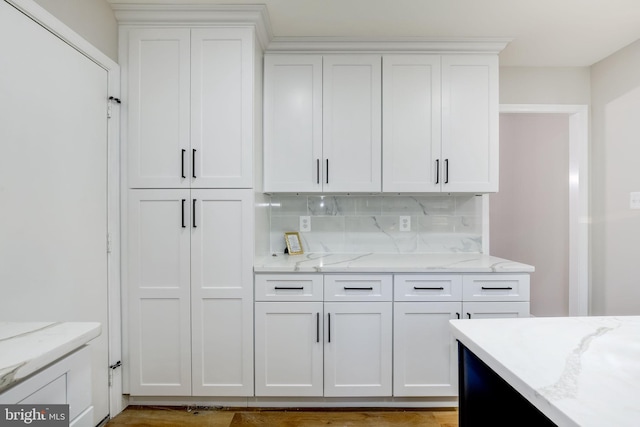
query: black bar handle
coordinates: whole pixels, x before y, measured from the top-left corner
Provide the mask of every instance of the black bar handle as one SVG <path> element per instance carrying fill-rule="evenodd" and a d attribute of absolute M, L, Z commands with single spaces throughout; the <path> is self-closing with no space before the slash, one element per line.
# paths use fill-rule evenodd
<path fill-rule="evenodd" d="M 345 285 L 344 290 L 373 290 L 373 287 L 346 287 Z"/>
<path fill-rule="evenodd" d="M 511 290 L 514 288 L 510 287 L 481 287 L 482 290 Z"/>
<path fill-rule="evenodd" d="M 183 149 L 181 151 L 181 176 L 182 178 L 186 178 L 184 169 L 185 155 L 186 151 L 187 150 Z"/>
<path fill-rule="evenodd" d="M 331 340 L 331 324 L 330 313 L 326 314 L 328 315 L 328 341 L 330 344 Z"/>
<path fill-rule="evenodd" d="M 193 228 L 197 228 L 196 221 L 196 203 L 197 199 L 193 199 L 192 218 L 192 226 Z"/>
<path fill-rule="evenodd" d="M 317 312 L 316 320 L 317 326 L 316 324 L 316 329 L 317 337 L 316 342 L 318 343 L 320 342 L 319 331 L 320 333 L 319 318 L 319 312 Z"/>
<path fill-rule="evenodd" d="M 302 290 L 305 288 L 303 287 L 280 287 L 276 286 L 275 289 L 276 290 Z"/>
<path fill-rule="evenodd" d="M 320 159 L 317 159 L 316 165 L 317 171 L 317 184 L 320 184 Z"/>
<path fill-rule="evenodd" d="M 468 319 L 471 319 L 471 314 L 469 313 L 467 313 Z"/>
<path fill-rule="evenodd" d="M 185 221 L 185 205 L 186 199 L 182 199 L 182 207 L 181 224 L 182 228 L 186 228 Z"/>
<path fill-rule="evenodd" d="M 192 151 L 192 177 L 195 178 L 196 178 L 195 165 L 196 148 L 195 150 L 194 148 Z"/>
<path fill-rule="evenodd" d="M 329 181 L 329 159 L 326 159 L 326 182 L 328 185 Z"/>
<path fill-rule="evenodd" d="M 456 312 L 457 319 L 460 319 L 460 313 L 458 312 Z"/>
<path fill-rule="evenodd" d="M 418 287 L 414 286 L 414 290 L 444 290 L 444 287 Z"/>
<path fill-rule="evenodd" d="M 448 159 L 445 159 L 445 179 L 444 183 L 447 184 L 449 183 L 449 163 Z"/>
<path fill-rule="evenodd" d="M 436 184 L 439 184 L 439 178 L 440 174 L 439 167 L 439 159 L 436 159 Z"/>

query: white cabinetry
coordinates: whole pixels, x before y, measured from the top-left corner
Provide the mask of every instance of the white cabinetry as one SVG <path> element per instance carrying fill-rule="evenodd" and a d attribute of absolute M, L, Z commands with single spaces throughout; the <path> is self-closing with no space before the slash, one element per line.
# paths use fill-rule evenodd
<path fill-rule="evenodd" d="M 472 318 L 529 317 L 529 274 L 513 274 L 417 275 L 394 275 L 394 396 L 448 396 L 457 395 L 457 348 L 449 330 L 449 319 Z"/>
<path fill-rule="evenodd" d="M 252 309 L 253 207 L 251 190 L 197 190 L 154 189 L 131 191 L 128 204 L 129 250 L 128 272 L 130 321 L 129 329 L 130 373 L 130 391 L 132 395 L 197 395 L 236 396 L 251 395 L 253 387 L 252 362 Z"/>
<path fill-rule="evenodd" d="M 264 192 L 380 192 L 381 185 L 381 57 L 377 55 L 351 55 L 266 55 L 265 60 L 265 143 Z"/>
<path fill-rule="evenodd" d="M 203 28 L 199 29 L 177 28 L 142 28 L 128 30 L 127 80 L 128 88 L 127 144 L 129 148 L 128 165 L 128 182 L 130 188 L 251 188 L 253 183 L 252 167 L 253 127 L 253 59 L 255 52 L 252 28 Z"/>
<path fill-rule="evenodd" d="M 383 192 L 497 192 L 498 186 L 498 60 L 496 55 L 385 55 L 383 59 L 383 165 Z"/>
<path fill-rule="evenodd" d="M 392 356 L 392 290 L 391 275 L 324 275 L 324 305 L 323 293 L 316 290 L 323 280 L 323 275 L 276 275 L 256 274 L 256 326 L 255 330 L 256 396 L 387 396 L 391 394 Z"/>

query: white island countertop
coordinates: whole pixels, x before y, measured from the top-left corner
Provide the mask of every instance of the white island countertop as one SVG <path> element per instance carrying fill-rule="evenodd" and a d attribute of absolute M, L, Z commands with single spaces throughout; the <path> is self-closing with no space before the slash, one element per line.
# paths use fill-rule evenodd
<path fill-rule="evenodd" d="M 562 318 L 481 319 L 451 321 L 453 335 L 457 339 L 558 426 L 617 426 L 638 426 L 640 421 L 640 317 L 569 317 Z"/>
<path fill-rule="evenodd" d="M 100 335 L 101 331 L 100 322 L 0 322 L 0 392 L 49 364 L 81 347 L 92 339 Z"/>
<path fill-rule="evenodd" d="M 496 273 L 513 273 L 534 272 L 534 267 L 529 265 L 483 254 L 472 253 L 432 254 L 391 254 L 368 253 L 364 254 L 314 254 L 292 255 L 279 254 L 275 256 L 259 257 L 254 264 L 254 272 L 261 273 L 319 272 L 346 273 L 353 272 L 364 273 Z"/>

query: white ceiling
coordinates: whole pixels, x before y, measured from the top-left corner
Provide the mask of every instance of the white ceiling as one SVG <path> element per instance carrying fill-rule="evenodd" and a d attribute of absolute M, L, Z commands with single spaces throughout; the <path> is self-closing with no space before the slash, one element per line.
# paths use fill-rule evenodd
<path fill-rule="evenodd" d="M 274 36 L 359 37 L 375 38 L 396 37 L 423 37 L 430 38 L 491 37 L 514 39 L 499 56 L 502 66 L 589 66 L 640 38 L 640 0 L 252 0 L 106 0 L 113 4 L 267 4 Z"/>

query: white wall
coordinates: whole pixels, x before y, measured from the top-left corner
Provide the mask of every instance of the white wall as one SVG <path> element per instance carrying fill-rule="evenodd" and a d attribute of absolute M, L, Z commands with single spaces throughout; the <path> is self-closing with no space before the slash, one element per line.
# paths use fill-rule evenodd
<path fill-rule="evenodd" d="M 536 316 L 567 316 L 569 311 L 569 116 L 565 114 L 500 114 L 500 192 L 490 195 L 490 232 L 491 254 L 536 266 L 536 270 L 531 276 L 531 313 Z"/>
<path fill-rule="evenodd" d="M 590 104 L 590 69 L 586 67 L 571 67 L 563 68 L 541 67 L 500 67 L 500 104 Z"/>
<path fill-rule="evenodd" d="M 117 23 L 113 11 L 106 0 L 34 0 L 42 7 L 116 62 L 118 57 L 118 46 Z"/>
<path fill-rule="evenodd" d="M 591 213 L 592 217 L 591 254 L 591 312 L 596 315 L 640 315 L 640 276 L 638 268 L 638 251 L 640 239 L 640 210 L 629 210 L 629 192 L 640 191 L 640 40 L 592 66 L 592 91 L 592 136 Z"/>

